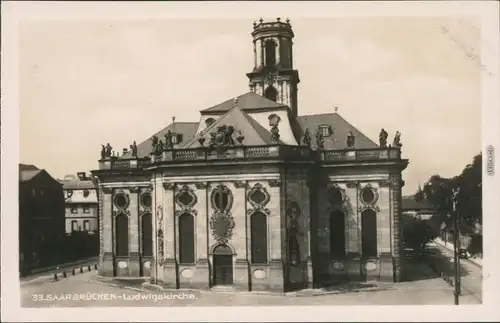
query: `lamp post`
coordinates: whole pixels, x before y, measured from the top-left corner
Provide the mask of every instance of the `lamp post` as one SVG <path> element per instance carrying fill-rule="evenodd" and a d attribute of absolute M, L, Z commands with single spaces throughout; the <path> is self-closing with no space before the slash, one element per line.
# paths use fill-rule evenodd
<path fill-rule="evenodd" d="M 453 191 L 453 210 L 454 244 L 454 254 L 455 276 L 454 303 L 455 305 L 459 305 L 459 297 L 461 293 L 460 286 L 461 279 L 460 272 L 460 268 L 459 247 L 460 243 L 459 236 L 459 212 L 457 206 L 457 202 L 458 196 L 460 189 L 458 188 Z"/>

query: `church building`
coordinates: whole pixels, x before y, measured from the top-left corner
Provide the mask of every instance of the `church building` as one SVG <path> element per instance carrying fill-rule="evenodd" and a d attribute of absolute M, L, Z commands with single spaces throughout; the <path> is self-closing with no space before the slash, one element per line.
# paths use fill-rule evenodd
<path fill-rule="evenodd" d="M 316 288 L 340 281 L 400 281 L 404 279 L 403 252 L 400 221 L 403 179 L 401 173 L 408 166 L 408 160 L 401 157 L 400 132 L 396 133 L 392 145 L 387 144 L 388 133 L 382 128 L 378 145 L 335 112 L 300 116 L 298 95 L 299 73 L 293 62 L 293 31 L 289 20 L 266 22 L 262 20 L 253 24 L 254 61 L 252 70 L 247 74 L 250 88 L 248 92 L 201 111 L 199 122 L 173 121 L 170 125 L 138 144 L 134 143 L 118 157 L 110 144 L 103 145 L 98 170 L 91 171 L 98 186 L 100 245 L 100 275 L 111 277 L 141 277 L 168 288 L 210 289 L 219 286 L 228 286 L 237 290 L 263 290 L 286 291 L 308 288 Z"/>

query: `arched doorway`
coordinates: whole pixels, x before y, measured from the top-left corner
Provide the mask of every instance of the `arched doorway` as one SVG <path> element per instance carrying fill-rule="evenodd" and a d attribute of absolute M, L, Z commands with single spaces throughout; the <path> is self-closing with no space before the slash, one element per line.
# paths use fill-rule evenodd
<path fill-rule="evenodd" d="M 233 285 L 233 253 L 230 247 L 226 245 L 220 245 L 215 248 L 213 253 L 214 285 Z"/>

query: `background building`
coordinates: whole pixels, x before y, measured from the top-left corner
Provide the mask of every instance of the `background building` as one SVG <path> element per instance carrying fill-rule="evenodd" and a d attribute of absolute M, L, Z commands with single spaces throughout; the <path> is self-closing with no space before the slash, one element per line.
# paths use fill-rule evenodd
<path fill-rule="evenodd" d="M 226 285 L 245 290 L 289 290 L 325 285 L 338 281 L 353 280 L 377 280 L 400 281 L 405 277 L 401 244 L 401 173 L 409 162 L 401 157 L 401 146 L 397 133 L 392 146 L 387 144 L 387 133 L 382 130 L 378 145 L 335 112 L 312 115 L 299 115 L 297 92 L 299 74 L 293 65 L 293 32 L 289 21 L 261 22 L 253 27 L 254 67 L 248 75 L 250 91 L 201 111 L 200 122 L 174 122 L 123 155 L 118 159 L 109 144 L 102 148 L 98 170 L 92 171 L 98 182 L 100 226 L 100 274 L 108 276 L 152 277 L 157 283 L 174 288 L 210 288 L 217 285 Z"/>
<path fill-rule="evenodd" d="M 87 176 L 85 172 L 80 172 L 75 175 L 67 175 L 62 181 L 65 200 L 65 216 L 66 220 L 65 231 L 68 235 L 76 231 L 84 231 L 93 234 L 98 234 L 98 204 L 96 188 L 91 178 Z"/>
<path fill-rule="evenodd" d="M 32 165 L 19 164 L 19 240 L 20 274 L 25 275 L 29 274 L 31 270 L 55 264 L 60 260 L 60 247 L 64 234 L 65 225 L 64 210 L 64 196 L 61 184 L 48 173 L 44 170 Z"/>

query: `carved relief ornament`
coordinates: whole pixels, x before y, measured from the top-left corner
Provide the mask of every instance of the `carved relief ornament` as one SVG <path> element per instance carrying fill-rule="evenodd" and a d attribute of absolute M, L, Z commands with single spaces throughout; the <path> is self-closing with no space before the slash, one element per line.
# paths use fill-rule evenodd
<path fill-rule="evenodd" d="M 164 182 L 163 183 L 163 188 L 166 190 L 173 190 L 175 186 L 174 183 Z"/>
<path fill-rule="evenodd" d="M 183 185 L 175 194 L 175 202 L 181 209 L 176 211 L 176 216 L 187 212 L 195 215 L 198 213 L 192 208 L 197 202 L 197 196 L 195 192 L 187 185 Z"/>
<path fill-rule="evenodd" d="M 281 185 L 281 180 L 277 179 L 272 179 L 274 180 L 269 180 L 268 183 L 270 187 L 280 187 Z"/>
<path fill-rule="evenodd" d="M 268 215 L 270 214 L 270 210 L 265 207 L 270 201 L 270 195 L 265 188 L 259 183 L 257 183 L 248 191 L 247 196 L 247 201 L 251 204 L 252 208 L 247 211 L 249 215 L 255 212 L 262 212 Z"/>
<path fill-rule="evenodd" d="M 211 192 L 211 204 L 214 212 L 210 219 L 210 228 L 213 236 L 216 241 L 221 244 L 226 244 L 232 237 L 234 227 L 235 223 L 230 211 L 233 203 L 233 196 L 231 191 L 224 185 L 219 185 Z"/>

